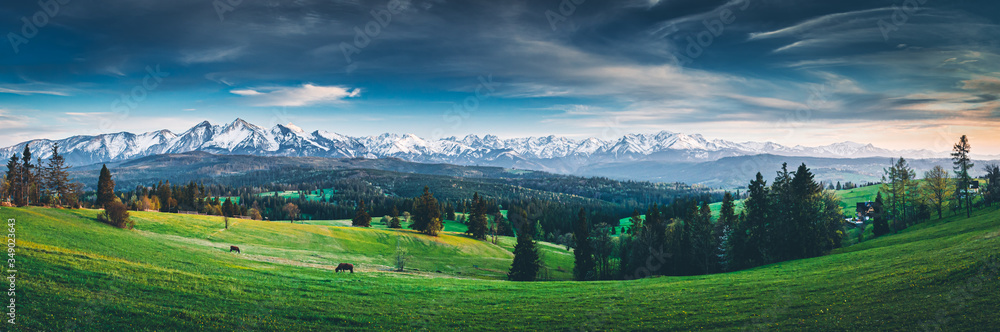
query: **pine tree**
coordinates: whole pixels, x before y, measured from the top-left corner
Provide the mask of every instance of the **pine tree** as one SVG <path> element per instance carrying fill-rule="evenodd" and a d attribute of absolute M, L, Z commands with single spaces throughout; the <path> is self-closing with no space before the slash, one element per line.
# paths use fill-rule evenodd
<path fill-rule="evenodd" d="M 401 228 L 401 224 L 400 221 L 398 208 L 395 206 L 393 206 L 390 216 L 391 218 L 388 227 L 396 229 Z"/>
<path fill-rule="evenodd" d="M 106 165 L 103 165 L 99 175 L 97 194 L 97 199 L 95 203 L 98 207 L 102 207 L 109 203 L 114 201 L 116 197 L 114 193 L 115 182 L 112 180 L 112 176 Z"/>
<path fill-rule="evenodd" d="M 31 155 L 30 147 L 26 144 L 22 153 L 22 164 L 20 168 L 20 185 L 22 204 L 17 205 L 22 206 L 29 205 L 34 203 L 31 199 L 32 187 L 33 189 L 35 183 L 34 174 L 34 165 L 31 164 Z"/>
<path fill-rule="evenodd" d="M 509 280 L 514 281 L 535 281 L 541 266 L 541 260 L 532 237 L 534 230 L 530 229 L 529 223 L 525 223 L 525 227 L 518 231 L 517 243 L 514 248 L 514 258 L 508 276 Z M 520 210 L 522 220 L 527 220 L 526 210 Z"/>
<path fill-rule="evenodd" d="M 446 204 L 445 208 L 446 220 L 450 220 L 455 221 L 456 219 L 456 214 L 454 206 L 453 206 L 450 202 Z"/>
<path fill-rule="evenodd" d="M 486 206 L 485 199 L 481 198 L 478 193 L 474 193 L 472 204 L 471 212 L 469 215 L 468 228 L 467 233 L 471 235 L 474 238 L 482 240 L 486 238 L 488 227 L 488 221 L 486 213 Z"/>
<path fill-rule="evenodd" d="M 732 245 L 731 240 L 733 232 L 737 223 L 737 217 L 735 213 L 735 204 L 733 196 L 728 190 L 724 194 L 721 206 L 719 218 L 714 227 L 714 234 L 717 244 L 717 255 L 719 262 L 719 267 L 724 271 L 729 271 L 731 267 L 732 253 Z"/>
<path fill-rule="evenodd" d="M 234 207 L 234 205 L 231 200 L 231 199 L 227 197 L 223 203 L 222 206 L 223 217 L 233 217 L 234 215 L 233 211 Z"/>
<path fill-rule="evenodd" d="M 352 220 L 352 226 L 363 227 L 371 227 L 371 221 L 372 219 L 366 210 L 364 199 L 358 202 L 355 216 Z"/>
<path fill-rule="evenodd" d="M 65 166 L 65 160 L 63 156 L 58 153 L 59 146 L 57 142 L 53 147 L 53 153 L 49 160 L 48 166 L 46 170 L 46 186 L 49 190 L 51 195 L 57 195 L 59 204 L 62 205 L 67 203 L 66 199 L 70 192 L 69 180 L 67 171 L 69 167 Z"/>
<path fill-rule="evenodd" d="M 441 219 L 441 215 L 437 201 L 429 191 L 429 187 L 425 186 L 423 194 L 414 200 L 414 208 L 413 221 L 409 227 L 425 234 L 435 236 L 444 228 Z"/>
<path fill-rule="evenodd" d="M 744 210 L 734 231 L 733 246 L 733 260 L 738 269 L 762 265 L 767 262 L 765 248 L 769 240 L 765 231 L 765 226 L 768 222 L 769 198 L 769 192 L 762 174 L 758 172 L 755 180 L 750 182 L 747 193 L 748 197 L 744 204 Z"/>
<path fill-rule="evenodd" d="M 630 221 L 631 224 L 628 231 L 629 234 L 634 234 L 634 229 L 641 228 L 642 226 L 642 219 L 638 210 L 639 209 L 633 209 L 632 216 L 631 214 Z"/>
<path fill-rule="evenodd" d="M 986 177 L 987 183 L 982 186 L 984 194 L 984 198 L 988 206 L 991 206 L 995 203 L 1000 202 L 1000 165 L 996 164 L 991 164 L 983 166 L 986 173 Z"/>
<path fill-rule="evenodd" d="M 692 247 L 691 260 L 693 264 L 692 274 L 706 274 L 713 271 L 715 264 L 712 258 L 715 250 L 715 242 L 712 234 L 711 211 L 707 202 L 702 202 L 701 206 L 692 218 L 691 229 L 692 232 L 691 237 Z"/>
<path fill-rule="evenodd" d="M 969 172 L 974 166 L 969 156 L 971 148 L 966 135 L 962 135 L 959 142 L 954 145 L 952 156 L 958 188 L 964 197 L 959 198 L 964 198 L 967 216 L 971 218 L 972 196 L 969 192 L 969 188 L 972 180 Z"/>
<path fill-rule="evenodd" d="M 873 204 L 873 210 L 872 214 L 874 219 L 873 224 L 873 234 L 877 237 L 888 234 L 891 230 L 886 219 L 885 212 L 884 208 L 885 208 L 882 196 L 881 190 L 877 195 L 875 202 Z"/>
<path fill-rule="evenodd" d="M 21 206 L 25 205 L 22 187 L 24 183 L 21 170 L 20 157 L 15 153 L 9 160 L 7 166 L 7 181 L 9 182 L 7 195 L 12 199 L 14 205 Z"/>
<path fill-rule="evenodd" d="M 574 252 L 575 257 L 574 276 L 576 280 L 582 281 L 591 279 L 595 265 L 590 238 L 590 228 L 586 217 L 586 213 L 582 207 L 579 211 L 578 216 L 574 224 L 574 233 L 576 240 L 576 246 Z"/>
<path fill-rule="evenodd" d="M 160 212 L 171 212 L 173 207 L 171 201 L 173 200 L 172 195 L 172 190 L 168 179 L 162 186 L 161 184 L 157 189 L 157 196 L 159 197 L 161 204 Z M 225 214 L 227 210 L 223 209 L 223 213 Z"/>

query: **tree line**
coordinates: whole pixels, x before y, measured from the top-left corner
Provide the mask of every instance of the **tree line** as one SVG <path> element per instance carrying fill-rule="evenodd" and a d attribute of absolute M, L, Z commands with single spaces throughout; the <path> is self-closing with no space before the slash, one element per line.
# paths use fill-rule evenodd
<path fill-rule="evenodd" d="M 0 181 L 0 200 L 15 206 L 25 206 L 29 205 L 42 206 L 59 206 L 77 208 L 81 206 L 81 199 L 84 193 L 84 184 L 70 181 L 68 174 L 69 167 L 65 163 L 65 159 L 59 153 L 59 145 L 55 144 L 50 158 L 44 162 L 40 157 L 33 162 L 33 154 L 27 144 L 22 153 L 12 155 L 7 164 L 7 170 L 2 181 Z"/>
<path fill-rule="evenodd" d="M 575 260 L 574 277 L 578 280 L 632 279 L 655 275 L 696 275 L 739 270 L 776 262 L 822 255 L 840 246 L 845 230 L 839 199 L 814 179 L 812 172 L 803 163 L 793 173 L 784 164 L 770 187 L 760 173 L 749 183 L 744 211 L 736 214 L 734 194 L 728 192 L 724 194 L 718 219 L 714 221 L 708 201 L 680 200 L 668 205 L 652 205 L 646 210 L 644 219 L 636 209 L 630 219 L 634 225 L 618 238 L 612 238 L 609 225 L 588 220 L 588 213 L 582 209 L 577 212 L 574 224 Z"/>
<path fill-rule="evenodd" d="M 996 164 L 985 165 L 983 169 L 985 173 L 983 185 L 976 186 L 977 181 L 970 174 L 976 164 L 970 159 L 971 145 L 966 135 L 962 135 L 954 146 L 951 154 L 953 166 L 951 172 L 939 165 L 924 173 L 921 181 L 905 159 L 901 157 L 895 160 L 892 166 L 884 170 L 883 183 L 873 205 L 873 233 L 876 237 L 900 231 L 916 224 L 930 220 L 933 214 L 940 220 L 949 209 L 954 215 L 965 211 L 966 217 L 971 217 L 972 209 L 980 207 L 990 207 L 1000 202 L 1000 167 Z"/>

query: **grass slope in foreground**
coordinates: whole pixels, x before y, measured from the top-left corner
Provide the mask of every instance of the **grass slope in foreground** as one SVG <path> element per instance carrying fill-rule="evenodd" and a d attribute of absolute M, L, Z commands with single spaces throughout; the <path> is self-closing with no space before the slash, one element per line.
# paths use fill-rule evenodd
<path fill-rule="evenodd" d="M 383 231 L 310 225 L 240 223 L 228 231 L 218 231 L 219 223 L 205 217 L 137 213 L 137 231 L 118 230 L 93 221 L 96 211 L 30 208 L 2 208 L 2 218 L 17 218 L 19 270 L 16 330 L 304 330 L 505 330 L 520 329 L 543 330 L 634 330 L 768 328 L 803 330 L 915 330 L 923 327 L 974 330 L 1000 325 L 1000 278 L 995 258 L 1000 249 L 1000 211 L 980 212 L 968 219 L 950 218 L 854 246 L 823 257 L 780 263 L 740 272 L 694 277 L 662 277 L 628 281 L 588 282 L 555 281 L 526 283 L 457 278 L 444 274 L 420 275 L 373 271 L 338 275 L 322 265 L 349 258 L 371 268 L 386 255 Z M 474 244 L 475 250 L 462 251 L 458 236 L 435 240 L 411 238 L 407 241 L 449 242 L 440 249 L 414 250 L 414 265 L 457 266 L 476 260 L 492 260 L 506 253 Z M 229 243 L 239 243 L 246 254 L 231 254 L 225 251 Z"/>

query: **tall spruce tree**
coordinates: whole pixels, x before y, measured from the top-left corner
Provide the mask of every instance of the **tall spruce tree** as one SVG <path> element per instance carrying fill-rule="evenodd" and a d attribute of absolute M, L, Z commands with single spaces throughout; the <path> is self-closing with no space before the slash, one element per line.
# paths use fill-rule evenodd
<path fill-rule="evenodd" d="M 788 229 L 792 231 L 787 238 L 791 243 L 790 250 L 782 260 L 819 256 L 823 251 L 826 233 L 826 224 L 821 216 L 824 207 L 821 203 L 822 187 L 814 181 L 814 176 L 803 162 L 797 169 L 788 188 L 791 192 L 788 210 L 792 219 Z"/>
<path fill-rule="evenodd" d="M 371 222 L 372 218 L 368 213 L 365 205 L 364 200 L 360 200 L 357 205 L 356 214 L 352 221 L 352 226 L 363 227 L 371 227 Z"/>
<path fill-rule="evenodd" d="M 532 228 L 531 223 L 524 223 L 518 231 L 517 242 L 514 248 L 514 258 L 508 276 L 509 280 L 514 281 L 532 281 L 536 280 L 538 272 L 541 267 L 541 262 L 540 257 L 532 237 L 535 232 Z M 521 214 L 521 220 L 528 220 L 526 210 L 523 209 L 518 212 Z"/>
<path fill-rule="evenodd" d="M 19 206 L 23 206 L 32 204 L 31 196 L 32 190 L 35 185 L 34 170 L 35 166 L 31 164 L 32 153 L 28 144 L 26 144 L 22 153 L 22 164 L 20 168 L 20 179 L 21 183 L 20 186 L 22 202 Z"/>
<path fill-rule="evenodd" d="M 411 223 L 410 228 L 419 231 L 424 234 L 435 236 L 443 229 L 443 224 L 441 220 L 441 215 L 438 203 L 433 194 L 429 192 L 429 187 L 425 186 L 423 194 L 415 199 L 414 206 L 413 222 Z"/>
<path fill-rule="evenodd" d="M 171 203 L 172 199 L 172 190 L 168 179 L 163 185 L 160 185 L 157 189 L 157 195 L 161 203 L 161 212 L 171 212 L 173 207 Z"/>
<path fill-rule="evenodd" d="M 996 203 L 1000 202 L 1000 165 L 996 164 L 991 164 L 983 166 L 986 173 L 986 177 L 987 183 L 982 186 L 985 200 L 987 204 L 991 206 Z"/>
<path fill-rule="evenodd" d="M 399 217 L 399 213 L 398 208 L 394 205 L 392 208 L 390 216 L 391 218 L 388 227 L 396 229 L 401 228 L 401 223 Z"/>
<path fill-rule="evenodd" d="M 719 217 L 713 227 L 713 235 L 716 245 L 714 251 L 720 271 L 731 271 L 731 260 L 732 244 L 730 240 L 737 222 L 737 217 L 735 213 L 735 205 L 733 196 L 731 192 L 726 191 L 723 196 Z"/>
<path fill-rule="evenodd" d="M 468 219 L 468 229 L 466 233 L 470 234 L 473 238 L 482 240 L 486 238 L 488 227 L 488 223 L 485 200 L 476 193 L 474 193 L 471 209 Z"/>
<path fill-rule="evenodd" d="M 877 193 L 876 201 L 873 204 L 873 210 L 872 215 L 874 219 L 873 222 L 873 232 L 874 236 L 878 237 L 887 234 L 891 232 L 885 213 L 885 207 L 881 191 Z"/>
<path fill-rule="evenodd" d="M 769 192 L 762 174 L 758 172 L 755 179 L 750 182 L 747 193 L 748 197 L 744 204 L 744 210 L 734 231 L 733 247 L 733 261 L 738 269 L 746 268 L 765 264 L 767 253 L 764 251 L 769 240 L 764 230 L 768 222 L 769 202 Z"/>
<path fill-rule="evenodd" d="M 63 205 L 67 203 L 67 198 L 70 194 L 70 190 L 68 174 L 68 168 L 65 164 L 65 158 L 59 154 L 59 146 L 57 142 L 53 147 L 53 153 L 49 160 L 48 166 L 46 169 L 46 186 L 50 195 L 56 195 L 58 198 L 59 205 Z"/>
<path fill-rule="evenodd" d="M 577 218 L 574 223 L 574 232 L 576 243 L 574 254 L 575 258 L 574 275 L 575 279 L 581 281 L 592 279 L 595 265 L 590 238 L 590 227 L 588 223 L 585 210 L 581 208 L 578 213 Z"/>
<path fill-rule="evenodd" d="M 20 160 L 18 155 L 14 153 L 9 160 L 7 166 L 7 173 L 6 177 L 9 184 L 7 188 L 8 192 L 7 194 L 11 199 L 14 205 L 19 206 L 24 206 L 23 194 L 22 187 L 24 184 L 22 176 Z"/>
<path fill-rule="evenodd" d="M 99 174 L 97 194 L 95 205 L 99 207 L 103 207 L 107 204 L 114 201 L 116 199 L 114 192 L 115 183 L 109 170 L 104 164 Z"/>
<path fill-rule="evenodd" d="M 967 216 L 971 218 L 972 196 L 969 192 L 969 188 L 972 181 L 969 170 L 973 168 L 975 164 L 971 160 L 969 154 L 971 150 L 971 146 L 966 135 L 962 135 L 958 143 L 953 146 L 952 156 L 957 183 L 958 188 L 964 197 L 960 197 L 963 201 L 966 208 Z"/>
<path fill-rule="evenodd" d="M 711 211 L 708 202 L 702 202 L 697 212 L 692 216 L 691 231 L 692 252 L 691 259 L 693 267 L 691 274 L 705 274 L 713 272 L 716 266 L 714 256 L 716 246 L 712 232 Z"/>

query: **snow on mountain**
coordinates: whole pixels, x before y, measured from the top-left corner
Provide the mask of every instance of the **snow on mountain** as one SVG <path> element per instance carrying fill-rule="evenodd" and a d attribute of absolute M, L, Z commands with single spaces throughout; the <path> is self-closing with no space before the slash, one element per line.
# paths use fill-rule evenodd
<path fill-rule="evenodd" d="M 546 170 L 565 171 L 595 163 L 649 159 L 679 161 L 708 161 L 730 156 L 765 154 L 838 158 L 886 157 L 931 158 L 947 157 L 947 153 L 936 153 L 925 150 L 894 151 L 854 142 L 843 142 L 818 147 L 786 146 L 771 142 L 734 142 L 716 139 L 708 140 L 702 136 L 664 131 L 653 134 L 628 134 L 616 139 L 606 140 L 591 138 L 578 140 L 556 136 L 531 137 L 502 139 L 494 135 L 457 137 L 429 140 L 410 134 L 384 134 L 376 136 L 354 137 L 319 130 L 309 133 L 291 123 L 266 129 L 237 118 L 231 123 L 220 126 L 204 121 L 178 135 L 166 130 L 135 134 L 125 132 L 90 136 L 76 136 L 61 140 L 38 139 L 0 149 L 0 154 L 7 156 L 21 152 L 26 144 L 41 158 L 49 158 L 53 144 L 58 144 L 68 163 L 78 165 L 123 160 L 157 154 L 202 151 L 223 154 L 240 154 L 284 156 L 362 157 L 369 158 L 394 157 L 412 161 L 542 168 Z"/>

